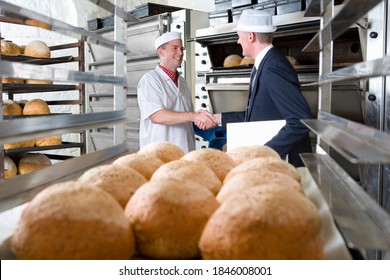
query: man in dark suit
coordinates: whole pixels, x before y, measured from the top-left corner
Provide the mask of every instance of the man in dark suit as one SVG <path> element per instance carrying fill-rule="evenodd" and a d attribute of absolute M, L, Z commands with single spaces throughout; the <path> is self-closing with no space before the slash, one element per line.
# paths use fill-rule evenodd
<path fill-rule="evenodd" d="M 240 112 L 229 112 L 215 115 L 216 120 L 225 128 L 227 123 L 236 122 L 280 120 L 284 119 L 286 123 L 275 136 L 265 144 L 277 151 L 282 158 L 287 158 L 290 163 L 297 167 L 304 165 L 299 155 L 300 153 L 311 152 L 311 147 L 309 135 L 309 129 L 299 120 L 312 118 L 310 108 L 301 91 L 296 71 L 286 57 L 281 53 L 272 45 L 273 33 L 276 29 L 272 22 L 272 16 L 259 10 L 254 10 L 248 9 L 243 11 L 238 24 L 235 29 L 239 37 L 238 42 L 242 46 L 243 52 L 243 56 L 248 56 L 254 59 L 255 63 L 252 70 L 248 95 L 248 103 L 246 111 Z"/>

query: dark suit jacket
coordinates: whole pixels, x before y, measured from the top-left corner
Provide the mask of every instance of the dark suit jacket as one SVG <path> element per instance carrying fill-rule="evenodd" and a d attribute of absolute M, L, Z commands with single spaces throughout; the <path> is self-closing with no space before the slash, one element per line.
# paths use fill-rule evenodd
<path fill-rule="evenodd" d="M 262 121 L 286 119 L 286 124 L 266 145 L 275 149 L 283 159 L 288 155 L 288 161 L 296 167 L 303 166 L 299 153 L 307 152 L 311 152 L 311 148 L 309 136 L 309 129 L 299 120 L 312 118 L 310 107 L 301 92 L 299 81 L 295 70 L 283 54 L 273 47 L 267 53 L 260 64 L 253 82 L 253 90 L 248 101 L 248 112 L 246 117 L 244 112 L 234 112 L 222 113 L 222 126 L 226 129 L 226 123 L 234 122 L 253 121 Z"/>

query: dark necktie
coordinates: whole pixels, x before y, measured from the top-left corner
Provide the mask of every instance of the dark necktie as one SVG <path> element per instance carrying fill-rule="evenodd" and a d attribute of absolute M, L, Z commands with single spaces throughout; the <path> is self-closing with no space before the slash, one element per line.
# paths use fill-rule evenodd
<path fill-rule="evenodd" d="M 249 109 L 251 105 L 251 97 L 254 87 L 255 82 L 255 78 L 257 71 L 256 67 L 254 66 L 253 66 L 250 77 L 250 81 L 248 99 L 246 111 L 245 116 L 245 121 L 248 121 L 249 115 Z"/>

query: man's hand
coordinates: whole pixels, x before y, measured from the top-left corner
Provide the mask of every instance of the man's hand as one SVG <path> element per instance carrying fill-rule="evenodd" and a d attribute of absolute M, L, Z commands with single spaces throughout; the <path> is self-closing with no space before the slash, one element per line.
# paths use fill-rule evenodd
<path fill-rule="evenodd" d="M 199 110 L 195 112 L 194 113 L 194 119 L 193 121 L 197 127 L 198 126 L 201 129 L 205 130 L 210 129 L 218 125 L 218 124 L 215 120 L 214 115 L 209 112 L 205 110 Z"/>

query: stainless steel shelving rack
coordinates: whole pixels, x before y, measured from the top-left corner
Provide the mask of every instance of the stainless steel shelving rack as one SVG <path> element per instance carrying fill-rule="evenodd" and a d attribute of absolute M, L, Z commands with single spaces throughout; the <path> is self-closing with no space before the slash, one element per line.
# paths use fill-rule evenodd
<path fill-rule="evenodd" d="M 32 19 L 45 23 L 45 26 L 50 26 L 50 30 L 92 44 L 98 44 L 111 49 L 114 53 L 114 75 L 98 75 L 81 71 L 74 71 L 55 68 L 49 68 L 44 65 L 36 65 L 13 61 L 0 60 L 0 75 L 14 78 L 31 79 L 37 78 L 39 72 L 39 79 L 50 80 L 59 82 L 82 83 L 100 83 L 113 85 L 114 95 L 114 110 L 109 112 L 91 113 L 83 113 L 71 115 L 33 117 L 26 119 L 20 119 L 4 120 L 1 115 L 0 136 L 0 145 L 7 143 L 59 134 L 77 132 L 109 124 L 113 125 L 114 130 L 113 137 L 113 146 L 103 150 L 73 158 L 35 172 L 0 181 L 0 212 L 24 203 L 31 199 L 38 192 L 53 182 L 69 179 L 79 175 L 84 170 L 122 153 L 126 151 L 124 123 L 126 119 L 126 113 L 124 88 L 126 84 L 125 72 L 126 46 L 124 37 L 125 21 L 137 20 L 124 11 L 124 0 L 115 0 L 115 4 L 105 0 L 99 1 L 89 1 L 114 14 L 115 27 L 114 32 L 114 40 L 109 40 L 99 35 L 54 19 L 47 16 L 0 0 L 0 13 L 2 17 L 8 18 L 11 24 L 24 24 L 26 19 Z"/>
<path fill-rule="evenodd" d="M 320 72 L 318 82 L 307 84 L 302 86 L 310 86 L 317 85 L 319 89 L 319 111 L 317 119 L 303 121 L 318 137 L 318 152 L 314 154 L 302 154 L 304 162 L 323 194 L 348 247 L 365 253 L 366 258 L 389 259 L 390 243 L 390 176 L 389 167 L 390 159 L 389 108 L 386 101 L 390 97 L 388 88 L 389 62 L 389 35 L 387 29 L 388 1 L 376 0 L 371 1 L 357 0 L 345 0 L 342 8 L 335 16 L 334 11 L 334 5 L 332 0 L 312 0 L 304 16 L 320 16 L 321 29 L 307 45 L 303 51 L 319 51 L 320 59 Z M 361 124 L 329 113 L 331 108 L 331 102 L 332 81 L 363 80 L 367 81 L 369 88 L 364 97 L 365 123 Z M 362 41 L 367 43 L 362 45 L 365 61 L 336 71 L 332 71 L 332 61 L 333 41 L 353 24 L 357 24 L 361 32 Z M 359 165 L 361 177 L 359 182 L 353 179 L 327 154 L 329 147 L 334 149 L 350 162 Z"/>

